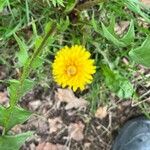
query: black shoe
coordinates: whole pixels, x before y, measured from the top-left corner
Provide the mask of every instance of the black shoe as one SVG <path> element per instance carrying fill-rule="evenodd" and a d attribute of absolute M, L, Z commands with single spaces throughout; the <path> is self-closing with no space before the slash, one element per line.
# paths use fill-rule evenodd
<path fill-rule="evenodd" d="M 113 145 L 112 150 L 150 150 L 150 120 L 146 119 L 142 117 L 138 117 L 140 118 L 133 119 L 127 122 L 124 126 L 120 131 L 119 134 L 116 139 Z"/>

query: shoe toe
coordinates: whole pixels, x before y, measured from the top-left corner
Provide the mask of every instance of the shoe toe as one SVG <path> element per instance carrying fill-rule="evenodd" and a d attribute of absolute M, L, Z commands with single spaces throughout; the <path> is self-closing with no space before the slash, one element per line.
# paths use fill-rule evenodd
<path fill-rule="evenodd" d="M 149 120 L 142 118 L 138 118 L 127 122 L 124 126 L 120 131 L 119 134 L 116 139 L 113 145 L 113 146 L 112 150 L 150 150 L 150 120 Z"/>

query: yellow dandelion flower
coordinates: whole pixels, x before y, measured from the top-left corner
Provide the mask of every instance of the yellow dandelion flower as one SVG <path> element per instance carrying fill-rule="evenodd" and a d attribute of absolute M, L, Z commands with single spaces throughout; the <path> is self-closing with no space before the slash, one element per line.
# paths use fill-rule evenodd
<path fill-rule="evenodd" d="M 83 47 L 79 45 L 75 45 L 71 47 L 66 46 L 56 53 L 55 59 L 53 64 L 52 64 L 54 80 L 60 85 L 64 88 L 64 87 L 68 86 L 69 88 L 73 88 L 74 91 L 76 91 L 79 87 L 81 91 L 82 90 L 85 88 L 85 85 L 91 83 L 93 78 L 92 75 L 93 74 L 94 74 L 96 70 L 96 66 L 94 66 L 94 60 L 90 59 L 91 54 Z"/>

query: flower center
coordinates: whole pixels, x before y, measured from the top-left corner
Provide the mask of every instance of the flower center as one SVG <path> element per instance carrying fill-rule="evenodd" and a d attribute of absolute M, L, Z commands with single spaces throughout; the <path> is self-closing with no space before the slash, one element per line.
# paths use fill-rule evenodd
<path fill-rule="evenodd" d="M 77 70 L 75 66 L 69 66 L 67 69 L 67 74 L 70 76 L 72 76 L 76 74 L 77 72 Z"/>

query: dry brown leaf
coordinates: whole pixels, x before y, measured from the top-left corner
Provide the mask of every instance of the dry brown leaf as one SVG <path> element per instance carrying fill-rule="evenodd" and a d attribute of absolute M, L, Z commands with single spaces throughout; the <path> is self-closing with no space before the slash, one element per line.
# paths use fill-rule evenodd
<path fill-rule="evenodd" d="M 42 142 L 44 143 L 40 143 L 36 148 L 36 150 L 66 150 L 66 147 L 63 145 L 58 144 L 54 144 L 47 142 Z"/>
<path fill-rule="evenodd" d="M 122 35 L 126 29 L 127 29 L 129 25 L 129 21 L 123 21 L 121 22 L 116 24 L 115 27 L 115 31 L 118 35 Z"/>
<path fill-rule="evenodd" d="M 55 94 L 56 99 L 60 101 L 61 102 L 65 102 L 69 103 L 71 100 L 75 98 L 73 91 L 69 89 L 63 89 L 59 88 Z"/>
<path fill-rule="evenodd" d="M 0 66 L 0 80 L 4 79 L 6 76 L 6 67 L 2 66 Z"/>
<path fill-rule="evenodd" d="M 37 101 L 33 101 L 29 102 L 29 106 L 32 110 L 36 111 L 35 110 L 39 108 L 39 105 L 40 107 L 42 103 L 41 100 L 35 100 Z"/>
<path fill-rule="evenodd" d="M 22 124 L 21 126 L 20 124 L 15 126 L 10 130 L 14 133 L 17 134 L 22 133 L 22 128 L 21 130 L 22 126 Z"/>
<path fill-rule="evenodd" d="M 84 142 L 84 149 L 86 150 L 90 150 L 91 143 L 90 142 L 86 142 L 85 144 Z"/>
<path fill-rule="evenodd" d="M 59 130 L 63 127 L 63 123 L 60 117 L 57 117 L 53 119 L 48 119 L 49 125 L 50 125 L 50 129 L 49 130 L 50 134 Z"/>
<path fill-rule="evenodd" d="M 0 92 L 0 104 L 4 104 L 8 103 L 8 99 L 7 94 L 6 92 Z"/>
<path fill-rule="evenodd" d="M 142 0 L 140 1 L 146 5 L 150 6 L 150 0 Z"/>
<path fill-rule="evenodd" d="M 70 138 L 76 140 L 74 141 L 79 141 L 83 140 L 84 136 L 83 133 L 83 129 L 84 131 L 85 125 L 81 122 L 77 122 L 79 123 L 71 123 L 68 128 L 68 133 Z"/>
<path fill-rule="evenodd" d="M 75 97 L 75 96 L 72 90 L 68 89 L 60 89 L 60 87 L 56 93 L 55 92 L 55 97 L 58 101 L 58 102 L 62 103 L 60 102 L 66 102 L 67 104 L 65 108 L 67 110 L 74 108 L 82 108 L 87 106 L 88 104 L 89 103 L 85 100 L 84 99 Z"/>
<path fill-rule="evenodd" d="M 77 98 L 73 100 L 68 103 L 65 108 L 67 110 L 74 108 L 86 108 L 86 107 L 88 104 L 89 103 L 85 100 L 81 98 L 77 99 L 79 98 Z"/>
<path fill-rule="evenodd" d="M 103 119 L 107 116 L 108 112 L 107 111 L 107 107 L 105 106 L 103 107 L 99 107 L 96 112 L 95 115 L 96 118 Z"/>

